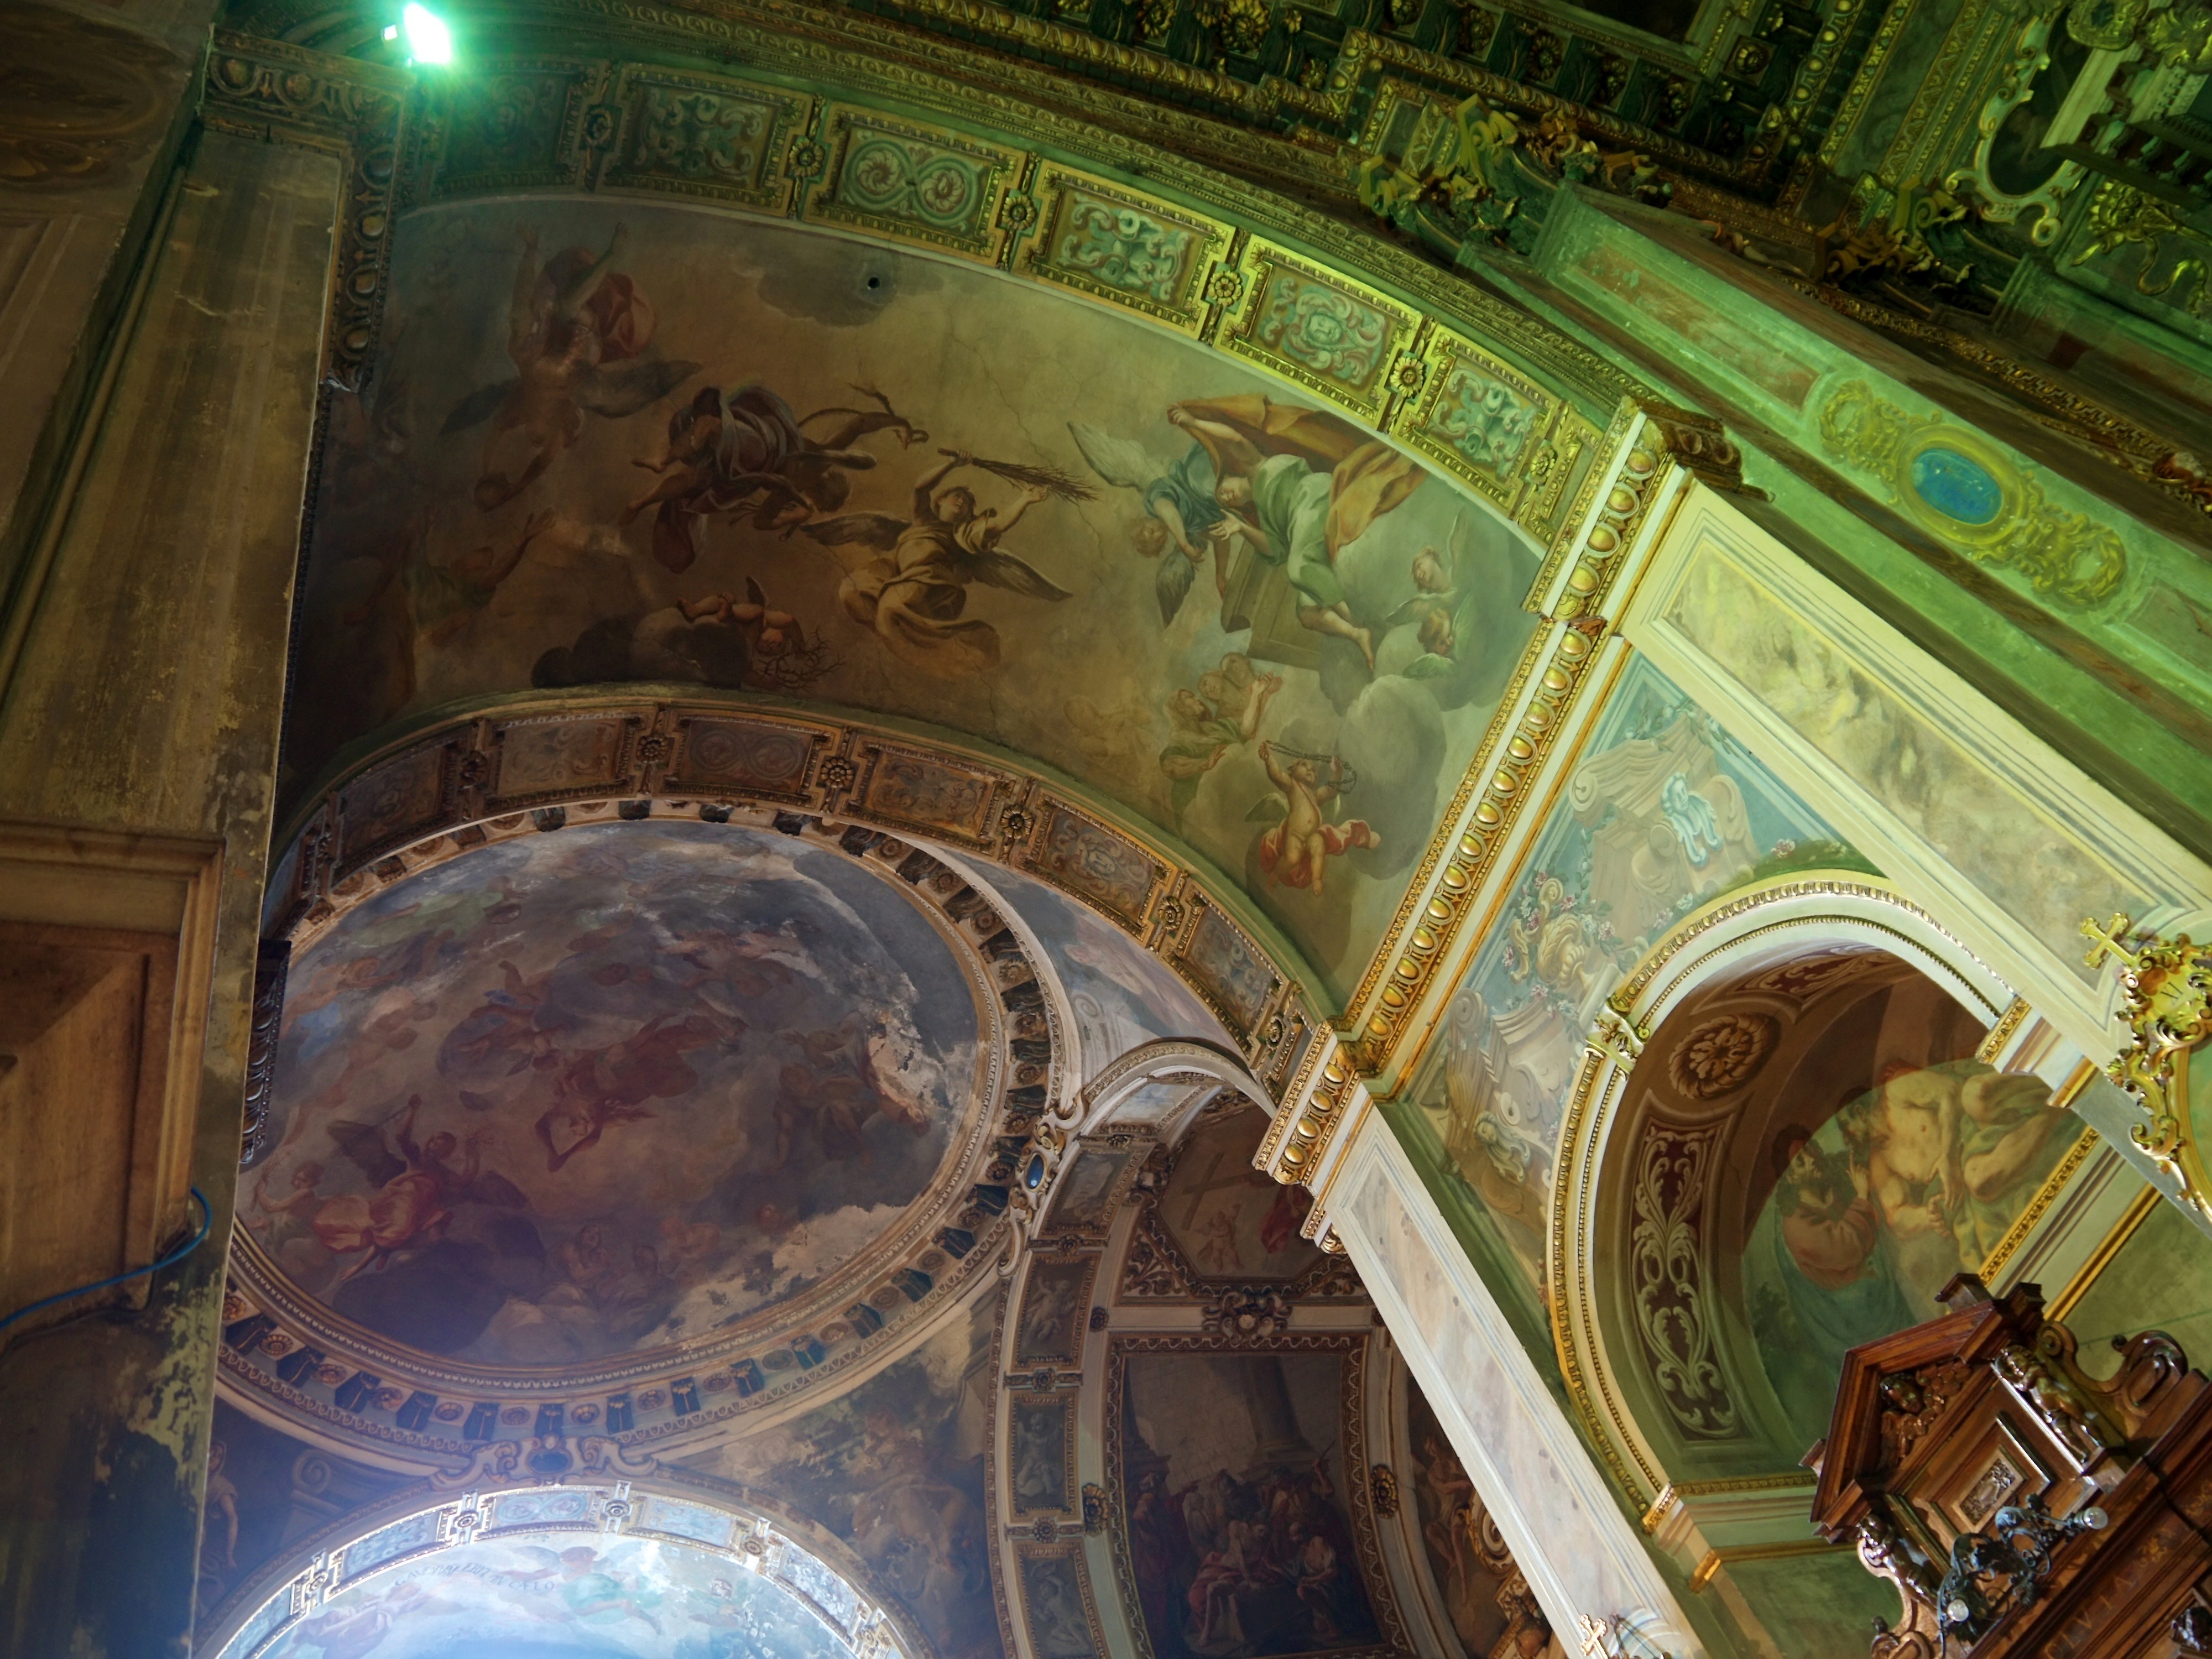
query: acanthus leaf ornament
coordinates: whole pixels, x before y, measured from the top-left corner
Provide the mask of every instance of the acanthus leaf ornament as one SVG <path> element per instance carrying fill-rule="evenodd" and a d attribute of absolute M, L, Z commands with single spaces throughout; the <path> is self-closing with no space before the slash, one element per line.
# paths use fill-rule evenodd
<path fill-rule="evenodd" d="M 2191 1053 L 2212 1037 L 2212 950 L 2195 944 L 2186 933 L 2164 941 L 2154 937 L 2130 945 L 2131 920 L 2117 914 L 2100 927 L 2092 918 L 2082 924 L 2081 933 L 2094 943 L 2084 961 L 2094 969 L 2111 958 L 2118 963 L 2123 1003 L 2118 1015 L 2131 1033 L 2131 1042 L 2106 1068 L 2112 1079 L 2137 1102 L 2150 1121 L 2133 1127 L 2130 1138 L 2166 1173 L 2181 1183 L 2183 1198 L 2206 1216 L 2212 1216 L 2212 1188 L 2191 1121 L 2189 1072 Z"/>

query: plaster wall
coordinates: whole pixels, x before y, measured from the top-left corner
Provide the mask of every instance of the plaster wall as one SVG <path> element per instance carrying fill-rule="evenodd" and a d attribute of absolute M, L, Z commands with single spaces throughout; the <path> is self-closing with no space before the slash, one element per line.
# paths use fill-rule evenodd
<path fill-rule="evenodd" d="M 120 1659 L 185 1653 L 190 1627 L 224 1237 L 228 1225 L 301 483 L 311 432 L 338 162 L 320 155 L 208 136 L 185 175 L 139 322 L 91 449 L 0 720 L 0 818 L 216 842 L 223 857 L 204 1051 L 182 1057 L 202 1070 L 189 1177 L 210 1201 L 213 1242 L 156 1281 L 142 1312 L 112 1310 L 15 1330 L 0 1354 L 0 1467 L 7 1470 L 0 1533 L 0 1651 Z M 101 902 L 99 876 L 61 874 L 42 896 L 50 904 Z M 185 1236 L 183 1209 L 162 1222 L 165 1237 Z"/>

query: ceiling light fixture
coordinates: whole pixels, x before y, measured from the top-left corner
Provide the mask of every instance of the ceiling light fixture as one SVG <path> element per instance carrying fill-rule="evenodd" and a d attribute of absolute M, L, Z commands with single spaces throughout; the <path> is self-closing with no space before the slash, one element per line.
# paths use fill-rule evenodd
<path fill-rule="evenodd" d="M 404 31 L 411 61 L 426 65 L 447 65 L 453 61 L 452 33 L 445 21 L 419 3 L 411 0 L 404 7 L 399 29 Z M 387 40 L 397 31 L 386 30 Z"/>

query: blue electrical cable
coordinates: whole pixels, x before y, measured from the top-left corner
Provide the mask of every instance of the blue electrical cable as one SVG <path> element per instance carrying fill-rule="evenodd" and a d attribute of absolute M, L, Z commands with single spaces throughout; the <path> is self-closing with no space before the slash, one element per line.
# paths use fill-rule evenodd
<path fill-rule="evenodd" d="M 189 1191 L 202 1210 L 202 1218 L 197 1232 L 190 1240 L 148 1266 L 53 1295 L 21 1307 L 0 1320 L 0 1332 L 21 1319 L 44 1308 L 121 1284 L 173 1267 L 188 1256 L 205 1241 L 211 1229 L 212 1213 L 209 1201 L 196 1186 Z"/>

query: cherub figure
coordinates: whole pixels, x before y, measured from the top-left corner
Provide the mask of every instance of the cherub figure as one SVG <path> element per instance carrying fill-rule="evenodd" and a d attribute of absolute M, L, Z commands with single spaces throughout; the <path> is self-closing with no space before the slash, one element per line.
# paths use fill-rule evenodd
<path fill-rule="evenodd" d="M 743 601 L 728 592 L 712 593 L 694 600 L 679 600 L 673 609 L 686 624 L 715 622 L 734 630 L 744 642 L 745 682 L 769 690 L 796 690 L 813 683 L 836 665 L 818 631 L 811 641 L 797 616 L 772 605 L 758 581 L 748 575 Z M 641 651 L 651 648 L 654 616 L 649 615 L 638 623 L 630 650 L 635 665 Z"/>
<path fill-rule="evenodd" d="M 1160 770 L 1171 781 L 1174 802 L 1178 810 L 1188 805 L 1200 776 L 1215 768 L 1231 748 L 1253 742 L 1267 704 L 1283 684 L 1280 674 L 1255 674 L 1250 659 L 1240 652 L 1224 654 L 1218 667 L 1200 675 L 1195 690 L 1179 688 L 1164 705 L 1172 732 L 1158 757 Z"/>
<path fill-rule="evenodd" d="M 1475 604 L 1467 554 L 1465 515 L 1460 515 L 1455 520 L 1446 550 L 1442 555 L 1434 545 L 1424 545 L 1413 561 L 1410 573 L 1417 592 L 1385 617 L 1384 630 L 1412 624 L 1424 653 L 1400 671 L 1407 678 L 1436 678 L 1451 672 L 1460 636 L 1473 624 Z"/>
<path fill-rule="evenodd" d="M 865 511 L 814 520 L 801 526 L 809 537 L 828 547 L 860 544 L 882 554 L 848 574 L 840 588 L 840 600 L 853 619 L 873 629 L 886 648 L 907 665 L 938 678 L 962 678 L 996 668 L 1000 654 L 1000 634 L 988 621 L 963 617 L 969 583 L 980 581 L 1054 603 L 1073 597 L 1023 561 L 997 550 L 1000 540 L 1052 491 L 1042 484 L 1031 485 L 1002 520 L 993 508 L 979 508 L 974 492 L 963 484 L 937 489 L 953 471 L 976 465 L 973 454 L 956 450 L 915 483 L 908 520 Z"/>
<path fill-rule="evenodd" d="M 256 1213 L 247 1219 L 248 1228 L 261 1237 L 264 1247 L 273 1255 L 293 1238 L 309 1233 L 312 1208 L 322 1201 L 318 1188 L 325 1172 L 323 1164 L 309 1159 L 295 1167 L 289 1183 L 290 1190 L 283 1199 L 271 1199 L 267 1184 L 274 1165 L 263 1167 L 256 1181 L 254 1189 Z"/>
<path fill-rule="evenodd" d="M 1271 781 L 1282 794 L 1282 802 L 1265 801 L 1255 811 L 1281 815 L 1281 821 L 1261 836 L 1259 855 L 1268 884 L 1310 889 L 1318 897 L 1324 890 L 1324 860 L 1358 848 L 1379 848 L 1382 837 L 1362 819 L 1339 823 L 1329 821 L 1328 808 L 1353 786 L 1340 756 L 1328 757 L 1328 776 L 1324 782 L 1314 756 L 1297 755 L 1285 765 L 1271 743 L 1262 741 L 1258 750 Z"/>
<path fill-rule="evenodd" d="M 617 224 L 605 253 L 595 258 L 586 247 L 570 248 L 540 264 L 537 232 L 527 226 L 519 229 L 522 249 L 510 302 L 507 348 L 517 377 L 480 389 L 455 405 L 441 434 L 453 434 L 492 418 L 473 495 L 479 509 L 491 511 L 526 490 L 582 434 L 585 410 L 611 419 L 633 414 L 667 394 L 699 369 L 697 363 L 642 357 L 654 328 L 654 313 L 631 279 L 613 270 L 627 241 L 626 228 Z"/>

